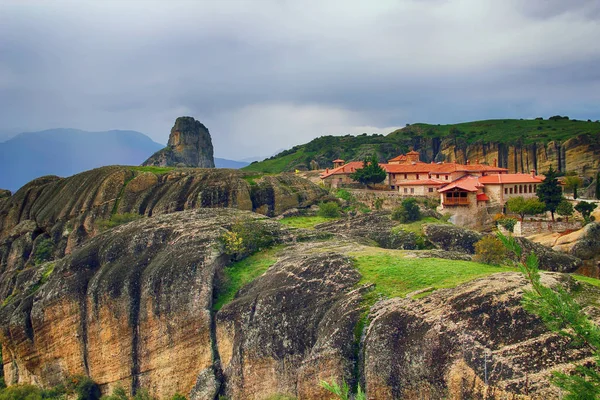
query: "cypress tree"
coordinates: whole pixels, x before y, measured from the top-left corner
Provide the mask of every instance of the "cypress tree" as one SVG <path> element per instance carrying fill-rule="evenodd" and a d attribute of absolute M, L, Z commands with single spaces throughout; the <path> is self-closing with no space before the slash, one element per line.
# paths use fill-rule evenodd
<path fill-rule="evenodd" d="M 542 183 L 538 185 L 536 193 L 538 197 L 546 206 L 546 210 L 551 212 L 552 220 L 554 222 L 554 213 L 563 198 L 562 191 L 556 178 L 556 171 L 551 167 L 545 174 L 545 178 Z"/>

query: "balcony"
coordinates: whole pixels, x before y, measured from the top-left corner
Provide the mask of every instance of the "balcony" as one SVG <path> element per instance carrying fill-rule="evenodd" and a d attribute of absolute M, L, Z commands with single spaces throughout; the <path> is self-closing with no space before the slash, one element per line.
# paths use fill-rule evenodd
<path fill-rule="evenodd" d="M 470 202 L 468 198 L 466 197 L 452 197 L 448 198 L 444 198 L 443 205 L 446 206 L 469 206 Z"/>

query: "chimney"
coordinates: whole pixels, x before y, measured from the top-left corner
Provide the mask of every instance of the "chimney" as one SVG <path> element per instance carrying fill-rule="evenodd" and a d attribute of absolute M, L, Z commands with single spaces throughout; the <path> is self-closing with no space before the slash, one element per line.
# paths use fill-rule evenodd
<path fill-rule="evenodd" d="M 495 157 L 493 161 L 493 166 L 496 167 L 497 167 L 497 160 Z"/>
<path fill-rule="evenodd" d="M 328 167 L 327 169 L 326 167 L 326 173 L 330 172 L 329 171 Z"/>
<path fill-rule="evenodd" d="M 534 179 L 536 175 L 536 171 L 535 169 L 531 169 L 531 175 Z"/>

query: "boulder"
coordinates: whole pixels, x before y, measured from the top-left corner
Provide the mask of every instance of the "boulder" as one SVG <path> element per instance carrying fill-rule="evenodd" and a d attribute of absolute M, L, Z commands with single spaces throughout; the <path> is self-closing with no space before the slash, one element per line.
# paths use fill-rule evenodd
<path fill-rule="evenodd" d="M 423 231 L 426 237 L 436 248 L 448 251 L 456 251 L 474 255 L 475 251 L 474 245 L 484 236 L 482 234 L 476 231 L 458 227 L 453 225 L 443 224 L 428 224 L 424 226 Z"/>
<path fill-rule="evenodd" d="M 215 168 L 212 141 L 208 129 L 200 122 L 191 117 L 178 117 L 171 131 L 167 145 L 164 149 L 160 150 L 145 161 L 142 165 L 147 166 L 170 167 L 180 167 Z"/>

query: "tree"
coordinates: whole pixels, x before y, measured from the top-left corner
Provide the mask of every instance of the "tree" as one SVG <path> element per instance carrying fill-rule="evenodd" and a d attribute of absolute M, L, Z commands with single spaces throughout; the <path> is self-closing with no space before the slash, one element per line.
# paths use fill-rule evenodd
<path fill-rule="evenodd" d="M 577 189 L 582 186 L 582 179 L 575 175 L 565 176 L 565 186 L 567 190 L 572 190 L 573 192 L 573 199 L 577 199 L 578 195 L 577 194 Z"/>
<path fill-rule="evenodd" d="M 536 198 L 530 198 L 526 199 L 521 196 L 510 198 L 506 203 L 508 210 L 515 213 L 519 215 L 523 222 L 525 215 L 535 215 L 544 212 L 545 208 L 545 204 Z"/>
<path fill-rule="evenodd" d="M 568 222 L 568 218 L 573 214 L 573 207 L 570 202 L 565 199 L 565 200 L 561 201 L 557 207 L 556 211 L 559 215 L 564 216 L 566 217 L 566 221 Z"/>
<path fill-rule="evenodd" d="M 350 178 L 355 181 L 359 182 L 365 185 L 380 183 L 386 179 L 387 175 L 386 171 L 380 167 L 378 161 L 377 157 L 374 153 L 370 159 L 371 160 L 365 159 L 363 163 L 363 168 L 357 169 L 354 173 L 350 174 Z"/>
<path fill-rule="evenodd" d="M 562 191 L 556 178 L 556 171 L 552 167 L 545 173 L 545 178 L 542 183 L 538 185 L 536 193 L 540 201 L 542 201 L 545 205 L 545 209 L 551 212 L 552 220 L 554 222 L 554 213 L 558 205 L 563 199 Z"/>
<path fill-rule="evenodd" d="M 590 218 L 591 212 L 595 209 L 597 205 L 594 203 L 584 201 L 580 201 L 574 208 L 579 212 L 581 213 L 586 223 L 590 222 Z"/>
<path fill-rule="evenodd" d="M 567 374 L 559 372 L 552 372 L 551 383 L 568 393 L 562 399 L 567 400 L 591 400 L 600 398 L 600 348 L 600 329 L 582 310 L 581 306 L 561 287 L 555 289 L 544 286 L 541 282 L 538 258 L 534 252 L 530 252 L 525 258 L 522 254 L 522 249 L 514 238 L 504 236 L 499 232 L 498 237 L 510 251 L 514 253 L 519 261 L 518 266 L 531 285 L 533 289 L 524 291 L 522 305 L 525 310 L 538 316 L 544 323 L 548 329 L 570 339 L 575 344 L 582 345 L 591 350 L 594 356 L 594 366 L 577 365 L 573 374 Z"/>
<path fill-rule="evenodd" d="M 394 209 L 391 216 L 393 220 L 396 220 L 402 223 L 407 223 L 420 220 L 421 218 L 421 213 L 418 205 L 417 204 L 416 199 L 412 198 L 407 199 L 403 200 L 400 206 Z"/>
<path fill-rule="evenodd" d="M 507 250 L 499 239 L 493 236 L 485 236 L 475 244 L 475 255 L 473 259 L 478 262 L 493 265 L 500 265 L 507 261 Z"/>

